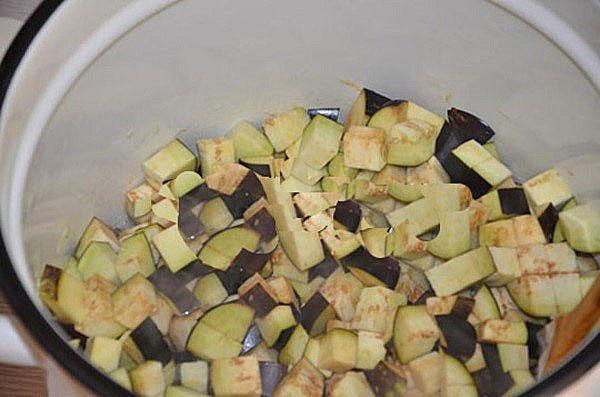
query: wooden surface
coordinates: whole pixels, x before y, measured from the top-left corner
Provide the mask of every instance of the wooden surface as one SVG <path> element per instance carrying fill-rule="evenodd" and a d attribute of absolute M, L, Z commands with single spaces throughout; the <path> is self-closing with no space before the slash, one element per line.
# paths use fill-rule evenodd
<path fill-rule="evenodd" d="M 45 369 L 34 367 L 28 367 L 0 364 L 0 397 L 23 397 L 48 396 L 46 378 L 46 373 Z"/>
<path fill-rule="evenodd" d="M 38 367 L 13 366 L 0 363 L 0 397 L 37 397 L 41 396 L 58 397 L 95 397 L 95 395 L 63 369 L 28 333 L 21 322 L 15 316 L 9 315 L 11 320 L 21 336 L 29 347 L 38 363 Z M 0 290 L 0 313 L 9 313 L 10 309 Z"/>

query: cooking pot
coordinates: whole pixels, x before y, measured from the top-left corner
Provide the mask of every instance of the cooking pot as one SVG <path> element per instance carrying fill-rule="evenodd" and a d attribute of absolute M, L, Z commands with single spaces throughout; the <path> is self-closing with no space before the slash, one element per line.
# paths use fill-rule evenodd
<path fill-rule="evenodd" d="M 341 106 L 344 114 L 356 94 L 353 83 L 400 98 L 409 98 L 441 115 L 452 105 L 472 111 L 495 127 L 500 153 L 521 181 L 560 162 L 572 187 L 582 200 L 598 199 L 600 186 L 600 61 L 596 52 L 562 20 L 535 0 L 315 1 L 239 1 L 111 0 L 97 1 L 44 1 L 13 42 L 1 65 L 0 174 L 1 259 L 0 282 L 11 304 L 33 336 L 73 375 L 102 395 L 126 394 L 64 343 L 65 335 L 38 299 L 36 281 L 45 263 L 61 264 L 92 215 L 125 228 L 128 222 L 122 207 L 123 193 L 141 180 L 140 162 L 177 135 L 192 146 L 197 138 L 222 134 L 241 118 L 259 123 L 268 114 L 286 110 L 294 106 Z M 528 392 L 547 396 L 570 391 L 592 395 L 594 374 L 599 377 L 600 337 L 590 334 L 576 350 L 572 358 Z"/>

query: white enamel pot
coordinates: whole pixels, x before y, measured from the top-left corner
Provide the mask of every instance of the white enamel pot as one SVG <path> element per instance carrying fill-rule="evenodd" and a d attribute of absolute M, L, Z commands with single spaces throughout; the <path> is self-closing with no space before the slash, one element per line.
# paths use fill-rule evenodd
<path fill-rule="evenodd" d="M 91 388 L 106 396 L 124 392 L 63 343 L 63 334 L 37 299 L 36 279 L 45 263 L 58 263 L 76 245 L 77 237 L 93 214 L 113 224 L 126 225 L 122 204 L 123 192 L 141 179 L 140 162 L 178 134 L 189 144 L 199 137 L 223 134 L 240 118 L 258 122 L 269 112 L 283 111 L 295 105 L 318 106 L 341 106 L 344 114 L 357 92 L 342 82 L 352 82 L 401 98 L 410 98 L 441 115 L 451 106 L 470 110 L 487 121 L 497 132 L 497 142 L 504 159 L 521 181 L 564 160 L 575 169 L 573 183 L 585 198 L 596 197 L 600 188 L 600 64 L 598 53 L 567 24 L 534 0 L 304 1 L 276 0 L 246 1 L 151 0 L 55 1 L 44 1 L 11 45 L 0 68 L 0 214 L 2 238 L 0 284 L 27 328 L 58 361 Z M 550 395 L 577 390 L 580 395 L 600 395 L 591 388 L 600 371 L 594 367 L 600 356 L 599 338 L 592 334 L 570 362 L 532 389 L 531 394 Z"/>

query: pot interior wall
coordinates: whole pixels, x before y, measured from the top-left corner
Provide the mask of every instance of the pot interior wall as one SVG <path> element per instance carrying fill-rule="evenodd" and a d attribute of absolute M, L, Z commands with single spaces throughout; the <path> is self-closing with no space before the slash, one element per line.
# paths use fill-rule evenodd
<path fill-rule="evenodd" d="M 399 98 L 409 98 L 441 114 L 451 106 L 467 109 L 487 120 L 497 130 L 500 153 L 521 180 L 574 155 L 600 153 L 600 97 L 578 68 L 558 49 L 532 28 L 486 1 L 473 0 L 401 2 L 289 1 L 242 2 L 231 0 L 211 2 L 182 1 L 139 25 L 102 54 L 84 73 L 60 105 L 39 144 L 28 177 L 23 205 L 24 238 L 29 262 L 37 275 L 43 264 L 70 253 L 89 218 L 95 214 L 107 222 L 123 226 L 127 223 L 122 206 L 125 191 L 141 180 L 141 161 L 178 134 L 192 146 L 197 137 L 224 134 L 239 118 L 259 123 L 268 115 L 296 106 L 341 106 L 346 112 L 357 92 L 345 82 L 354 82 Z"/>

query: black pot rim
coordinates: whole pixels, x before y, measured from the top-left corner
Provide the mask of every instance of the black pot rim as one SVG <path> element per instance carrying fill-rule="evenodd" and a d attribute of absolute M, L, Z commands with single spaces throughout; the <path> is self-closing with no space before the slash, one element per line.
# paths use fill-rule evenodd
<path fill-rule="evenodd" d="M 130 392 L 119 386 L 90 364 L 66 344 L 62 338 L 39 311 L 28 295 L 20 282 L 9 257 L 3 239 L 0 233 L 0 287 L 19 318 L 25 324 L 28 331 L 52 357 L 82 383 L 101 395 L 116 396 L 133 396 Z M 18 67 L 33 40 L 45 23 L 64 0 L 44 0 L 27 20 L 10 45 L 0 65 L 0 113 L 3 106 L 7 91 Z M 600 361 L 600 335 L 596 335 L 593 340 L 574 357 L 544 380 L 537 384 L 523 395 L 527 396 L 544 396 L 553 395 L 573 383 Z"/>
<path fill-rule="evenodd" d="M 120 386 L 90 364 L 75 351 L 68 346 L 53 326 L 47 322 L 30 298 L 20 282 L 8 255 L 2 236 L 0 234 L 0 286 L 13 309 L 28 331 L 51 356 L 76 379 L 100 395 L 107 396 L 134 396 L 129 392 Z M 0 65 L 0 113 L 6 98 L 6 94 L 16 70 L 32 42 L 44 24 L 64 0 L 44 0 L 24 24 L 8 48 Z"/>

